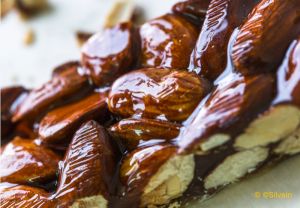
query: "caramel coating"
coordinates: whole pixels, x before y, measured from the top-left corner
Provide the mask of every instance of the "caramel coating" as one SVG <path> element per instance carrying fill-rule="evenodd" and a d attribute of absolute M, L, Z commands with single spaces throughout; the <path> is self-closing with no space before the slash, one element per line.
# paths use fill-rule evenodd
<path fill-rule="evenodd" d="M 131 23 L 121 23 L 111 28 L 108 28 L 92 36 L 85 44 L 82 49 L 82 63 L 84 67 L 85 72 L 90 76 L 94 84 L 101 86 L 106 85 L 111 83 L 119 76 L 127 72 L 134 67 L 134 64 L 136 60 L 136 55 L 138 50 L 137 46 L 138 38 L 136 37 L 134 28 Z"/>
<path fill-rule="evenodd" d="M 110 127 L 109 131 L 112 136 L 117 139 L 120 139 L 127 148 L 132 150 L 136 148 L 141 144 L 146 141 L 155 139 L 160 141 L 165 142 L 170 140 L 178 136 L 181 125 L 176 124 L 164 121 L 157 120 L 151 119 L 136 119 L 130 118 L 128 119 L 124 119 Z"/>
<path fill-rule="evenodd" d="M 28 184 L 38 182 L 43 182 L 48 181 L 55 178 L 59 160 L 60 160 L 60 157 L 50 150 L 42 146 L 35 144 L 33 140 L 19 138 L 17 137 L 1 149 L 0 165 L 1 173 L 0 171 L 1 182 L 6 182 L 20 184 Z"/>
<path fill-rule="evenodd" d="M 279 66 L 289 45 L 293 39 L 297 38 L 300 33 L 300 0 L 276 0 L 272 1 L 266 0 L 262 0 L 254 9 L 249 16 L 246 22 L 242 25 L 233 47 L 232 58 L 237 71 L 245 75 L 265 72 L 276 71 L 278 66 Z"/>
<path fill-rule="evenodd" d="M 139 70 L 126 74 L 114 82 L 108 100 L 108 105 L 111 112 L 123 117 L 138 116 L 144 118 L 157 118 L 162 120 L 177 121 L 184 121 L 193 111 L 200 101 L 209 91 L 211 87 L 209 83 L 205 80 L 200 78 L 195 74 L 180 70 L 162 69 L 157 69 L 150 68 Z"/>
<path fill-rule="evenodd" d="M 144 23 L 140 28 L 141 43 L 142 45 L 141 63 L 142 67 L 149 67 L 181 69 L 187 69 L 189 62 L 189 58 L 196 41 L 198 34 L 197 28 L 192 24 L 179 15 L 171 14 L 167 14 L 162 16 Z"/>
<path fill-rule="evenodd" d="M 94 92 L 86 97 L 80 100 L 75 102 L 55 109 L 51 111 L 44 116 L 40 122 L 39 127 L 39 135 L 42 141 L 48 143 L 58 142 L 65 138 L 68 135 L 72 135 L 75 129 L 76 129 L 84 122 L 88 120 L 93 119 L 104 117 L 107 112 L 106 98 L 108 94 L 108 90 L 102 93 Z"/>
<path fill-rule="evenodd" d="M 259 0 L 212 0 L 209 6 L 205 20 L 194 50 L 191 57 L 191 61 L 189 66 L 189 70 L 193 71 L 210 80 L 214 80 L 225 70 L 227 62 L 227 48 L 231 35 L 235 28 L 239 27 L 240 25 L 247 16 L 251 10 L 256 4 Z"/>

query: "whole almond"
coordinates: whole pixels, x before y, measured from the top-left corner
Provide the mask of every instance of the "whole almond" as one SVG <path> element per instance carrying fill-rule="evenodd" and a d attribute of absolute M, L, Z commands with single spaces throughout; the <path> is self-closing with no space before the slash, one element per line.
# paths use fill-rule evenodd
<path fill-rule="evenodd" d="M 196 74 L 185 71 L 178 70 L 149 68 L 139 70 L 126 74 L 114 82 L 108 101 L 109 108 L 111 112 L 124 117 L 137 116 L 145 118 L 157 118 L 162 120 L 177 121 L 183 121 L 188 118 L 198 104 L 206 95 L 209 91 L 211 86 L 208 81 L 198 77 Z"/>

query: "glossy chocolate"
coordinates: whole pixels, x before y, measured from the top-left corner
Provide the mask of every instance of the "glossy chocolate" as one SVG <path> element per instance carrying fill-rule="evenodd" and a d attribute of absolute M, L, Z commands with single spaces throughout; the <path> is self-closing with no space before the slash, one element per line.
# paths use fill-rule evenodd
<path fill-rule="evenodd" d="M 300 0 L 272 0 L 274 1 L 266 0 L 262 0 L 254 9 L 249 16 L 246 22 L 242 25 L 233 48 L 232 59 L 237 71 L 246 75 L 249 74 L 261 73 L 275 71 L 280 64 L 288 47 L 292 40 L 298 37 L 300 33 Z"/>
<path fill-rule="evenodd" d="M 138 49 L 137 47 L 138 39 L 135 34 L 135 29 L 131 23 L 121 23 L 111 28 L 107 28 L 91 37 L 82 48 L 82 62 L 84 67 L 85 73 L 90 76 L 94 84 L 101 86 L 105 85 L 110 84 L 119 76 L 127 72 L 134 67 L 136 60 L 136 56 Z"/>
<path fill-rule="evenodd" d="M 140 28 L 141 43 L 142 45 L 141 63 L 142 67 L 149 67 L 181 69 L 187 69 L 189 62 L 189 58 L 196 41 L 198 35 L 198 31 L 196 27 L 185 19 L 179 15 L 171 14 L 167 14 L 157 18 L 149 21 L 143 24 Z"/>
<path fill-rule="evenodd" d="M 142 145 L 146 141 L 152 140 L 156 139 L 162 142 L 166 142 L 178 136 L 180 129 L 181 125 L 168 122 L 159 120 L 149 119 L 140 119 L 128 118 L 130 119 L 125 119 L 110 127 L 109 131 L 113 138 L 120 139 L 122 143 L 126 146 L 126 148 L 131 150 L 135 149 L 140 145 Z"/>
<path fill-rule="evenodd" d="M 109 91 L 106 91 L 101 93 L 95 92 L 80 100 L 63 106 L 55 109 L 47 113 L 42 119 L 39 124 L 39 129 L 38 131 L 42 141 L 48 143 L 59 142 L 69 135 L 72 135 L 75 129 L 76 129 L 84 122 L 91 119 L 104 119 L 107 112 L 107 108 L 106 99 Z"/>
<path fill-rule="evenodd" d="M 37 116 L 46 113 L 47 109 L 58 105 L 63 102 L 68 98 L 80 94 L 79 92 L 89 89 L 89 83 L 86 77 L 82 76 L 78 73 L 78 69 L 80 66 L 78 62 L 69 64 L 64 64 L 62 69 L 60 66 L 58 70 L 54 70 L 54 75 L 51 80 L 37 89 L 32 90 L 20 105 L 14 114 L 13 119 L 14 121 L 18 121 L 22 119 L 29 120 L 36 119 Z M 61 70 L 64 72 L 60 74 Z"/>
<path fill-rule="evenodd" d="M 134 71 L 123 76 L 114 82 L 108 100 L 108 105 L 111 112 L 124 117 L 129 117 L 135 115 L 136 117 L 149 118 L 154 118 L 163 120 L 178 121 L 184 121 L 192 112 L 201 100 L 210 91 L 210 83 L 203 79 L 199 78 L 196 74 L 178 70 L 149 68 Z"/>
<path fill-rule="evenodd" d="M 1 182 L 6 182 L 20 184 L 26 184 L 41 183 L 49 181 L 55 179 L 59 161 L 60 157 L 50 150 L 44 147 L 35 144 L 33 140 L 16 137 L 15 139 L 6 145 L 1 149 L 0 165 L 1 173 L 0 171 Z"/>
<path fill-rule="evenodd" d="M 278 91 L 276 99 L 274 100 L 274 104 L 290 102 L 300 107 L 300 37 L 299 39 L 292 42 L 290 46 L 286 56 L 282 64 L 277 73 L 277 89 Z"/>
<path fill-rule="evenodd" d="M 189 120 L 177 139 L 180 147 L 180 151 L 192 150 L 198 147 L 199 144 L 207 139 L 211 136 L 218 133 L 228 133 L 232 135 L 240 133 L 247 124 L 260 113 L 268 107 L 275 95 L 275 80 L 274 76 L 268 74 L 245 77 L 234 73 L 230 73 L 219 82 L 216 88 L 202 104 L 201 102 Z"/>
<path fill-rule="evenodd" d="M 190 19 L 195 23 L 198 24 L 202 24 L 202 22 L 205 18 L 207 10 L 211 0 L 181 0 L 181 1 L 175 4 L 172 8 L 172 10 L 174 13 L 182 15 Z"/>
<path fill-rule="evenodd" d="M 3 139 L 10 134 L 13 128 L 12 117 L 13 112 L 14 114 L 15 109 L 22 99 L 24 99 L 28 91 L 24 88 L 20 86 L 15 86 L 17 87 L 0 88 L 1 102 L 1 138 Z"/>
<path fill-rule="evenodd" d="M 191 71 L 193 71 L 208 79 L 213 80 L 217 78 L 225 69 L 227 64 L 227 48 L 231 35 L 235 28 L 239 26 L 247 16 L 251 10 L 256 4 L 259 0 L 212 0 L 209 6 L 207 13 L 201 32 L 197 41 L 196 46 L 191 57 L 189 69 Z"/>

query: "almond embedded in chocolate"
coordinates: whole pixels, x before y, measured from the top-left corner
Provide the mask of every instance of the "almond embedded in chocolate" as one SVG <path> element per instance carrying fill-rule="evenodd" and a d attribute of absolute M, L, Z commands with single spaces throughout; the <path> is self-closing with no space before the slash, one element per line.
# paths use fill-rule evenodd
<path fill-rule="evenodd" d="M 140 32 L 142 48 L 141 57 L 141 67 L 159 67 L 163 68 L 184 69 L 188 67 L 189 62 L 189 58 L 193 48 L 196 42 L 198 34 L 197 28 L 192 24 L 179 15 L 171 14 L 167 14 L 162 16 L 144 23 L 140 28 Z"/>
<path fill-rule="evenodd" d="M 51 80 L 37 89 L 32 90 L 19 106 L 13 116 L 13 121 L 26 120 L 30 120 L 34 119 L 44 113 L 50 108 L 58 105 L 66 99 L 75 96 L 81 92 L 85 90 L 89 89 L 89 83 L 86 77 L 82 76 L 78 73 L 78 69 L 80 66 L 78 62 L 70 64 L 63 64 L 64 69 L 60 68 L 59 70 L 53 70 L 55 71 L 54 75 Z M 58 71 L 64 71 L 59 75 Z"/>
<path fill-rule="evenodd" d="M 262 0 L 254 9 L 248 17 L 247 21 L 242 25 L 233 48 L 232 55 L 232 59 L 236 70 L 244 74 L 251 74 L 268 72 L 277 70 L 277 68 L 281 62 L 288 47 L 292 40 L 296 38 L 300 33 L 300 0 L 272 0 L 274 1 L 266 0 Z"/>
<path fill-rule="evenodd" d="M 107 106 L 106 102 L 108 91 L 106 91 L 101 93 L 95 92 L 80 100 L 57 108 L 47 113 L 42 119 L 39 124 L 39 129 L 38 131 L 42 141 L 46 143 L 54 143 L 60 141 L 69 135 L 72 135 L 74 130 L 80 126 L 84 122 L 91 119 L 97 119 L 99 118 L 104 119 L 107 113 Z"/>
<path fill-rule="evenodd" d="M 251 10 L 260 0 L 211 0 L 208 8 L 206 17 L 201 31 L 197 41 L 196 46 L 191 57 L 191 60 L 189 68 L 190 71 L 193 71 L 208 79 L 213 80 L 215 79 L 225 70 L 227 62 L 227 48 L 231 35 L 235 28 L 239 26 L 247 16 Z"/>
<path fill-rule="evenodd" d="M 124 143 L 126 147 L 130 149 L 134 149 L 140 144 L 146 141 L 150 140 L 155 139 L 159 140 L 163 142 L 168 141 L 178 136 L 181 125 L 159 120 L 149 119 L 138 119 L 130 118 L 128 119 L 124 119 L 110 127 L 109 130 L 110 133 L 114 138 L 119 139 Z"/>
<path fill-rule="evenodd" d="M 120 173 L 121 181 L 126 188 L 124 195 L 126 201 L 126 196 L 130 201 L 130 196 L 134 196 L 138 195 L 140 200 L 140 207 L 157 206 L 167 204 L 172 200 L 181 196 L 187 188 L 194 176 L 194 172 L 195 164 L 193 155 L 177 155 L 176 153 L 177 149 L 170 145 L 155 145 L 155 146 L 137 149 L 125 157 L 122 163 Z"/>
<path fill-rule="evenodd" d="M 154 118 L 163 120 L 178 121 L 183 121 L 188 118 L 197 105 L 206 95 L 209 91 L 211 87 L 210 83 L 204 79 L 200 78 L 195 74 L 180 70 L 161 69 L 149 68 L 134 71 L 123 76 L 114 82 L 108 100 L 108 105 L 111 112 L 124 117 L 129 117 L 133 115 L 139 116 L 143 118 Z"/>
<path fill-rule="evenodd" d="M 90 76 L 94 84 L 101 86 L 110 84 L 119 76 L 127 72 L 133 68 L 136 61 L 136 55 L 138 50 L 137 45 L 138 39 L 135 34 L 134 26 L 129 22 L 118 24 L 114 27 L 103 29 L 103 31 L 99 32 L 94 35 L 86 42 L 82 48 L 82 65 L 83 63 L 85 73 Z"/>
<path fill-rule="evenodd" d="M 300 125 L 300 108 L 287 104 L 284 104 L 272 107 L 268 110 L 262 114 L 250 124 L 242 134 L 238 136 L 235 142 L 234 147 L 241 149 L 247 149 L 260 146 L 267 146 L 272 143 L 275 143 L 285 138 L 294 132 Z"/>
<path fill-rule="evenodd" d="M 219 187 L 224 186 L 237 181 L 248 173 L 257 169 L 261 163 L 267 159 L 269 152 L 268 148 L 258 147 L 255 148 L 239 152 L 229 156 L 219 165 L 206 177 L 204 181 L 204 185 L 206 189 L 215 189 Z"/>
<path fill-rule="evenodd" d="M 50 150 L 42 146 L 35 144 L 33 140 L 16 137 L 16 138 L 7 144 L 1 149 L 0 165 L 1 173 L 0 171 L 1 182 L 5 182 L 25 185 L 35 183 L 41 183 L 46 182 L 55 178 L 59 160 L 60 160 L 60 157 Z"/>
<path fill-rule="evenodd" d="M 193 150 L 200 148 L 201 150 L 201 144 L 213 138 L 218 134 L 227 134 L 227 133 L 235 135 L 241 132 L 248 124 L 253 119 L 257 117 L 257 115 L 267 108 L 270 104 L 274 96 L 274 89 L 275 85 L 274 76 L 266 74 L 246 77 L 235 74 L 230 74 L 222 80 L 206 101 L 200 103 L 198 107 L 186 123 L 186 127 L 177 138 L 182 151 Z"/>

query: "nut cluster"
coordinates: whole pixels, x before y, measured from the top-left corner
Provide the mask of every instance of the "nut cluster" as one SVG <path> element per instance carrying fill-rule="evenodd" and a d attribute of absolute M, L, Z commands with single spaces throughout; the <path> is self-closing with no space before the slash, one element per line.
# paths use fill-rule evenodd
<path fill-rule="evenodd" d="M 203 197 L 207 194 L 213 194 L 225 185 L 233 183 L 259 167 L 284 155 L 293 155 L 300 152 L 300 0 L 184 0 L 174 5 L 171 12 L 137 26 L 131 21 L 119 23 L 93 35 L 83 46 L 81 61 L 69 62 L 54 69 L 50 80 L 39 88 L 28 90 L 22 87 L 12 87 L 1 89 L 1 135 L 3 143 L 1 148 L 0 167 L 1 171 L 0 200 L 4 207 L 148 207 L 184 203 L 194 197 Z"/>

